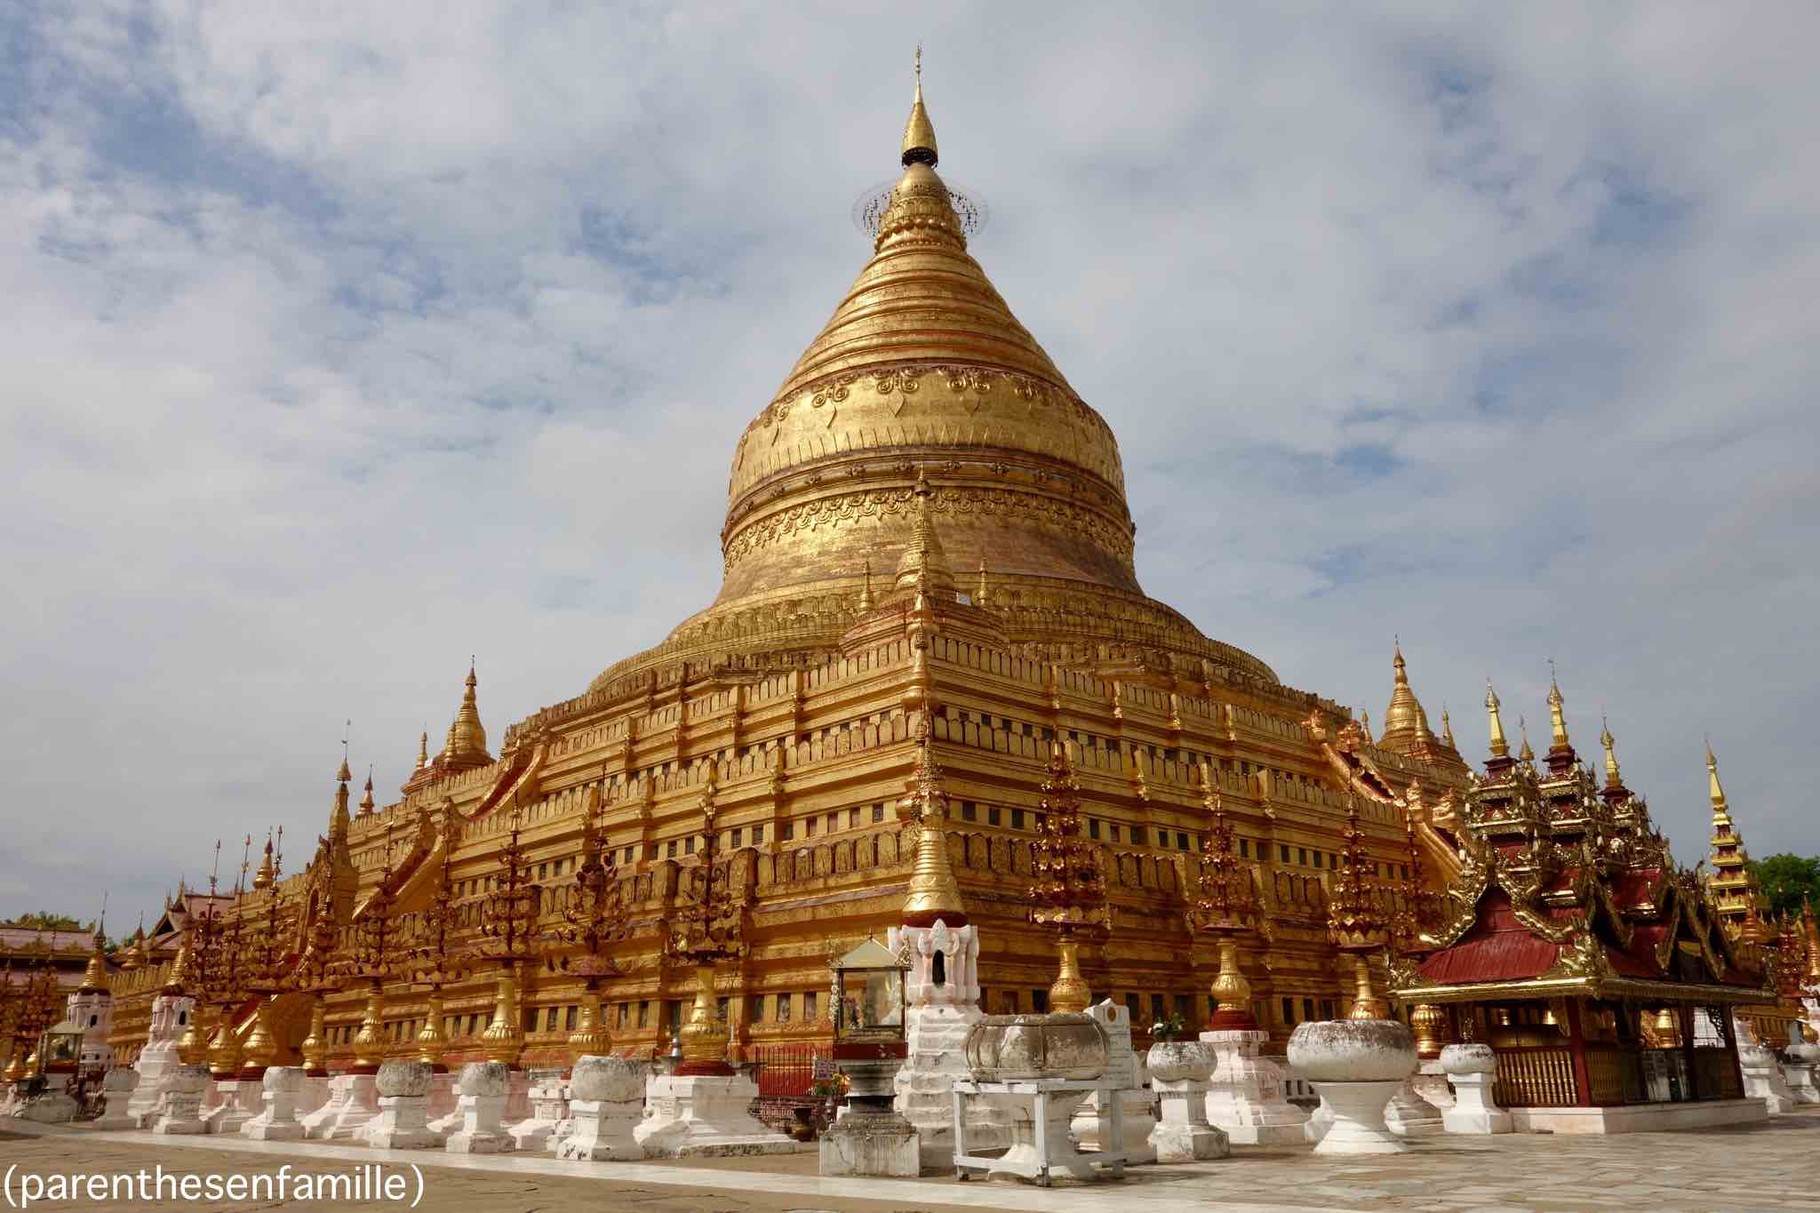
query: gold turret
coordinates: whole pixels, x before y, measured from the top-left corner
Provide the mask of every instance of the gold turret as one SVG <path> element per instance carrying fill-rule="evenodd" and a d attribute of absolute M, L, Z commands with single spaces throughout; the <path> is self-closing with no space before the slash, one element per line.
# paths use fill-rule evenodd
<path fill-rule="evenodd" d="M 371 767 L 369 770 L 369 774 L 365 782 L 363 794 L 358 806 L 358 816 L 362 818 L 373 816 L 375 809 L 374 787 Z"/>
<path fill-rule="evenodd" d="M 915 87 L 912 107 L 906 123 L 901 150 L 901 163 L 907 167 L 915 162 L 934 167 L 938 162 L 936 135 L 926 110 L 921 89 L 921 45 L 916 48 L 914 60 Z"/>
<path fill-rule="evenodd" d="M 187 931 L 179 945 L 177 954 L 168 973 L 160 992 L 165 995 L 174 996 L 185 994 L 187 985 L 193 980 L 194 959 L 192 946 Z"/>
<path fill-rule="evenodd" d="M 429 757 L 427 747 L 427 730 L 420 733 L 420 747 L 415 770 L 420 771 L 426 768 L 429 764 Z"/>
<path fill-rule="evenodd" d="M 253 878 L 252 886 L 255 891 L 263 891 L 273 884 L 275 877 L 272 837 L 268 831 L 268 838 L 266 842 L 260 866 Z"/>
<path fill-rule="evenodd" d="M 1615 752 L 1615 739 L 1609 729 L 1608 723 L 1602 715 L 1600 741 L 1604 754 L 1605 785 L 1606 789 L 1619 789 L 1623 787 L 1621 772 Z"/>
<path fill-rule="evenodd" d="M 1442 742 L 1448 749 L 1458 751 L 1451 725 L 1449 713 L 1444 704 L 1441 715 L 1443 723 Z"/>
<path fill-rule="evenodd" d="M 329 836 L 331 843 L 345 844 L 348 835 L 349 823 L 349 784 L 351 774 L 346 755 L 344 742 L 344 756 L 337 773 L 337 788 L 332 809 Z"/>
<path fill-rule="evenodd" d="M 94 946 L 89 957 L 83 978 L 78 988 L 78 993 L 110 993 L 110 986 L 104 949 L 105 941 L 103 933 L 97 929 L 93 942 Z"/>
<path fill-rule="evenodd" d="M 869 554 L 864 560 L 864 579 L 857 607 L 859 613 L 863 615 L 871 612 L 875 605 L 872 581 L 872 568 Z"/>
<path fill-rule="evenodd" d="M 449 728 L 444 748 L 438 760 L 446 770 L 457 771 L 490 764 L 493 760 L 487 749 L 487 737 L 478 712 L 476 691 L 477 679 L 473 662 L 466 677 L 462 702 Z"/>
<path fill-rule="evenodd" d="M 1762 899 L 1748 866 L 1749 861 L 1743 839 L 1735 828 L 1717 769 L 1716 758 L 1709 743 L 1705 748 L 1712 819 L 1712 834 L 1709 860 L 1710 870 L 1706 882 L 1722 922 L 1735 939 L 1755 933 L 1753 919 Z"/>
<path fill-rule="evenodd" d="M 1386 748 L 1405 753 L 1425 753 L 1434 741 L 1425 712 L 1410 685 L 1399 641 L 1394 644 L 1393 668 L 1394 676 L 1393 694 L 1384 716 L 1384 728 L 1378 743 Z"/>
<path fill-rule="evenodd" d="M 939 919 L 951 926 L 966 925 L 967 919 L 961 892 L 952 869 L 944 827 L 949 801 L 943 788 L 940 770 L 933 754 L 926 717 L 919 721 L 917 763 L 898 807 L 900 818 L 916 822 L 918 829 L 914 864 L 903 911 L 903 923 L 912 926 L 931 926 Z"/>
<path fill-rule="evenodd" d="M 1570 741 L 1564 717 L 1564 700 L 1555 677 L 1551 670 L 1551 687 L 1547 699 L 1551 720 L 1551 750 L 1570 748 Z"/>
<path fill-rule="evenodd" d="M 914 594 L 922 601 L 937 599 L 952 602 L 956 594 L 956 583 L 931 516 L 932 490 L 920 468 L 913 493 L 915 501 L 911 541 L 899 563 L 893 589 L 897 595 Z"/>
<path fill-rule="evenodd" d="M 1521 739 L 1521 745 L 1518 755 L 1518 761 L 1533 765 L 1535 755 L 1527 735 L 1526 718 L 1520 714 L 1519 719 L 1519 727 Z"/>
<path fill-rule="evenodd" d="M 1490 752 L 1493 757 L 1499 759 L 1508 759 L 1510 751 L 1501 721 L 1500 702 L 1488 679 L 1485 703 L 1489 720 Z"/>

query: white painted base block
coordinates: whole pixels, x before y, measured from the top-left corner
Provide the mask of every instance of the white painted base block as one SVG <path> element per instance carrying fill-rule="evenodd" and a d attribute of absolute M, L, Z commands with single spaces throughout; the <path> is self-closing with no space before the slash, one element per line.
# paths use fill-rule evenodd
<path fill-rule="evenodd" d="M 1513 1132 L 1514 1124 L 1511 1114 L 1497 1106 L 1492 1096 L 1494 1076 L 1491 1072 L 1462 1072 L 1449 1075 L 1455 1090 L 1455 1104 L 1443 1111 L 1443 1125 L 1446 1133 L 1466 1135 L 1487 1135 Z"/>
<path fill-rule="evenodd" d="M 18 1119 L 36 1123 L 59 1124 L 74 1122 L 79 1107 L 73 1098 L 61 1090 L 48 1092 L 29 1098 L 11 1114 Z"/>
<path fill-rule="evenodd" d="M 302 1118 L 306 1139 L 333 1141 L 354 1140 L 362 1128 L 378 1115 L 376 1080 L 373 1074 L 340 1074 L 329 1079 L 329 1100 L 316 1112 Z"/>
<path fill-rule="evenodd" d="M 1256 1145 L 1302 1144 L 1306 1139 L 1308 1113 L 1285 1100 L 1283 1068 L 1258 1053 L 1269 1034 L 1259 1030 L 1219 1030 L 1200 1033 L 1199 1039 L 1213 1046 L 1216 1058 L 1206 1097 L 1206 1122 L 1223 1131 L 1231 1144 Z"/>
<path fill-rule="evenodd" d="M 1226 1158 L 1231 1154 L 1229 1140 L 1224 1131 L 1207 1124 L 1170 1123 L 1166 1121 L 1157 1125 L 1150 1133 L 1149 1144 L 1158 1163 L 1178 1163 Z"/>
<path fill-rule="evenodd" d="M 854 1176 L 916 1178 L 921 1170 L 921 1154 L 917 1132 L 905 1119 L 894 1116 L 846 1116 L 825 1130 L 819 1138 L 819 1173 L 826 1177 Z"/>
<path fill-rule="evenodd" d="M 1605 1134 L 1709 1127 L 1719 1125 L 1754 1123 L 1767 1120 L 1770 1113 L 1761 1098 L 1675 1104 L 1661 1103 L 1602 1108 L 1509 1108 L 1515 1131 L 1567 1134 Z"/>
<path fill-rule="evenodd" d="M 207 1069 L 202 1066 L 180 1065 L 166 1072 L 161 1082 L 163 1090 L 151 1127 L 152 1133 L 162 1135 L 179 1135 L 202 1134 L 207 1130 L 201 1118 L 201 1102 L 208 1083 Z"/>
<path fill-rule="evenodd" d="M 293 1067 L 272 1067 L 266 1071 L 262 1085 L 260 1112 L 241 1127 L 240 1134 L 252 1140 L 273 1141 L 301 1140 L 305 1129 L 298 1117 L 297 1100 L 304 1081 L 301 1069 Z"/>
<path fill-rule="evenodd" d="M 369 1147 L 386 1149 L 421 1149 L 441 1145 L 442 1138 L 427 1127 L 427 1097 L 420 1095 L 412 1096 L 400 1095 L 379 1097 L 379 1113 L 365 1128 L 362 1135 Z"/>
<path fill-rule="evenodd" d="M 263 1092 L 261 1082 L 235 1079 L 222 1079 L 215 1082 L 216 1100 L 214 1106 L 207 1110 L 204 1117 L 208 1133 L 230 1135 L 239 1134 L 243 1126 L 255 1117 L 261 1109 Z"/>
<path fill-rule="evenodd" d="M 1337 1082 L 1314 1081 L 1312 1085 L 1333 1110 L 1333 1123 L 1314 1149 L 1317 1154 L 1374 1154 L 1407 1152 L 1410 1147 L 1389 1132 L 1385 1119 L 1385 1109 L 1402 1084 L 1402 1080 L 1385 1081 Z"/>
<path fill-rule="evenodd" d="M 623 1161 L 641 1159 L 646 1155 L 633 1133 L 643 1118 L 643 1101 L 613 1102 L 601 1100 L 573 1100 L 570 1105 L 573 1126 L 569 1134 L 556 1143 L 555 1155 L 560 1159 L 587 1161 Z"/>
<path fill-rule="evenodd" d="M 633 1133 L 647 1157 L 724 1156 L 798 1152 L 816 1148 L 769 1129 L 750 1115 L 749 1106 L 757 1096 L 757 1084 L 743 1075 L 656 1075 L 647 1080 L 644 1120 Z"/>
<path fill-rule="evenodd" d="M 1813 1065 L 1799 1062 L 1787 1062 L 1782 1065 L 1787 1086 L 1795 1103 L 1799 1105 L 1820 1104 L 1820 1086 L 1816 1085 Z"/>
<path fill-rule="evenodd" d="M 460 1126 L 446 1138 L 445 1148 L 448 1153 L 495 1153 L 510 1152 L 515 1149 L 515 1141 L 505 1130 L 501 1121 L 509 1098 L 504 1094 L 488 1095 L 463 1095 L 458 1098 L 458 1113 L 461 1118 Z"/>
<path fill-rule="evenodd" d="M 1442 1111 L 1422 1097 L 1414 1088 L 1412 1075 L 1393 1096 L 1385 1111 L 1386 1125 L 1394 1135 L 1407 1139 L 1439 1136 L 1444 1132 Z"/>

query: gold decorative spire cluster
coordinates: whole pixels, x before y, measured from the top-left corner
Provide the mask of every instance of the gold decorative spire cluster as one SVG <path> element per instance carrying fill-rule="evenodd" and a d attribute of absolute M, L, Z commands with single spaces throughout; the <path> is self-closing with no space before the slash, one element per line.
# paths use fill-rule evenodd
<path fill-rule="evenodd" d="M 926 716 L 919 721 L 916 765 L 898 806 L 899 818 L 915 822 L 918 828 L 914 864 L 903 911 L 903 923 L 910 926 L 929 926 L 939 919 L 954 927 L 967 924 L 963 898 L 952 868 L 944 827 L 949 806 L 938 763 L 933 754 Z"/>
<path fill-rule="evenodd" d="M 1407 676 L 1406 662 L 1401 652 L 1400 640 L 1395 643 L 1393 660 L 1394 682 L 1392 696 L 1384 716 L 1384 726 L 1379 745 L 1403 753 L 1419 754 L 1427 752 L 1433 743 L 1433 737 L 1423 708 L 1412 689 Z"/>
<path fill-rule="evenodd" d="M 492 758 L 487 750 L 487 737 L 479 715 L 477 704 L 477 678 L 473 662 L 465 679 L 463 699 L 449 728 L 444 748 L 438 760 L 446 770 L 459 770 L 491 764 Z"/>
<path fill-rule="evenodd" d="M 1250 928 L 1256 924 L 1258 908 L 1249 871 L 1232 852 L 1234 832 L 1224 812 L 1223 802 L 1208 762 L 1198 764 L 1203 803 L 1209 815 L 1209 828 L 1204 838 L 1197 884 L 1197 895 L 1191 907 L 1191 922 L 1199 931 L 1228 932 Z"/>
<path fill-rule="evenodd" d="M 1329 938 L 1349 958 L 1354 969 L 1355 993 L 1349 1019 L 1380 1019 L 1388 1015 L 1387 1004 L 1374 992 L 1368 954 L 1386 945 L 1389 925 L 1376 897 L 1377 885 L 1354 795 L 1349 798 L 1340 870 L 1329 889 Z"/>
<path fill-rule="evenodd" d="M 1500 711 L 1501 705 L 1489 679 L 1485 701 L 1489 721 L 1490 753 L 1494 759 L 1509 759 L 1510 750 L 1503 728 Z"/>
<path fill-rule="evenodd" d="M 1064 743 L 1058 740 L 1051 742 L 1051 754 L 1041 791 L 1039 835 L 1032 845 L 1031 921 L 1058 929 L 1058 975 L 1048 994 L 1051 1011 L 1078 1014 L 1090 1004 L 1091 991 L 1079 972 L 1077 932 L 1107 925 L 1104 877 L 1094 847 L 1083 837 L 1079 790 Z"/>

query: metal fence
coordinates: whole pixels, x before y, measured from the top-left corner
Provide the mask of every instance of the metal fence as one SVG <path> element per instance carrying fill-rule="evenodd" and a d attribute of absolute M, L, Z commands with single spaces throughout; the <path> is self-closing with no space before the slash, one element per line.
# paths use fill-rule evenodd
<path fill-rule="evenodd" d="M 833 1072 L 829 1054 L 818 1051 L 813 1044 L 783 1044 L 757 1047 L 753 1051 L 753 1060 L 756 1064 L 760 1098 L 807 1098 L 815 1081 Z"/>

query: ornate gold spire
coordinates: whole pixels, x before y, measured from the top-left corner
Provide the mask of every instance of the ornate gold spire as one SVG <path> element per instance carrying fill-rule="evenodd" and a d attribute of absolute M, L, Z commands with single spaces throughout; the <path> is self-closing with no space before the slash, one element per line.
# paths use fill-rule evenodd
<path fill-rule="evenodd" d="M 1564 716 L 1564 699 L 1558 686 L 1551 661 L 1551 686 L 1547 699 L 1551 720 L 1551 750 L 1560 750 L 1570 748 L 1570 742 Z"/>
<path fill-rule="evenodd" d="M 1451 723 L 1448 710 L 1444 704 L 1441 715 L 1443 723 L 1442 742 L 1448 748 L 1457 751 L 1457 747 L 1451 727 Z"/>
<path fill-rule="evenodd" d="M 875 607 L 872 580 L 872 568 L 869 554 L 864 560 L 864 579 L 858 603 L 858 613 L 865 614 L 871 612 Z"/>
<path fill-rule="evenodd" d="M 272 837 L 268 831 L 268 838 L 266 842 L 260 866 L 253 878 L 252 886 L 255 891 L 263 891 L 271 886 L 275 878 Z"/>
<path fill-rule="evenodd" d="M 1722 922 L 1735 937 L 1748 938 L 1759 926 L 1754 920 L 1761 898 L 1758 888 L 1749 870 L 1744 840 L 1735 828 L 1717 769 L 1716 758 L 1708 742 L 1706 752 L 1712 820 L 1710 870 L 1706 882 Z"/>
<path fill-rule="evenodd" d="M 1408 753 L 1426 749 L 1433 741 L 1425 713 L 1410 685 L 1406 671 L 1406 662 L 1401 652 L 1400 641 L 1395 642 L 1393 660 L 1394 682 L 1392 696 L 1384 717 L 1384 728 L 1378 744 L 1393 750 Z"/>
<path fill-rule="evenodd" d="M 487 750 L 487 737 L 477 709 L 477 679 L 474 666 L 471 662 L 460 707 L 449 728 L 445 745 L 439 760 L 446 769 L 458 770 L 491 764 L 492 759 Z"/>
<path fill-rule="evenodd" d="M 1518 754 L 1519 761 L 1533 764 L 1535 755 L 1527 736 L 1526 719 L 1523 715 L 1519 715 L 1519 726 L 1521 738 L 1521 747 Z"/>
<path fill-rule="evenodd" d="M 1723 817 L 1729 826 L 1728 807 L 1726 797 L 1717 769 L 1716 759 L 1709 740 L 1706 744 L 1706 764 L 1709 775 L 1709 797 L 1716 826 Z"/>
<path fill-rule="evenodd" d="M 914 60 L 915 87 L 912 107 L 906 123 L 901 150 L 901 163 L 907 167 L 915 162 L 934 167 L 938 162 L 936 136 L 926 111 L 921 88 L 921 44 L 916 49 Z"/>
<path fill-rule="evenodd" d="M 1606 719 L 1602 716 L 1602 728 L 1600 739 L 1604 754 L 1605 788 L 1616 789 L 1623 787 L 1619 764 L 1615 754 L 1615 739 L 1611 733 Z"/>
<path fill-rule="evenodd" d="M 181 940 L 178 950 L 161 991 L 162 994 L 174 996 L 189 992 L 186 988 L 193 979 L 194 954 L 187 930 Z"/>
<path fill-rule="evenodd" d="M 898 566 L 894 587 L 897 594 L 915 594 L 926 600 L 933 598 L 952 602 L 956 594 L 956 583 L 931 516 L 932 490 L 920 468 L 914 491 L 914 509 L 911 541 Z"/>
<path fill-rule="evenodd" d="M 975 607 L 983 607 L 987 605 L 988 597 L 988 572 L 986 558 L 982 555 L 979 562 L 977 583 L 972 603 Z"/>
<path fill-rule="evenodd" d="M 101 931 L 97 930 L 93 942 L 94 946 L 88 959 L 83 978 L 78 988 L 78 993 L 110 993 L 110 988 L 104 946 L 104 937 Z"/>
<path fill-rule="evenodd" d="M 358 817 L 371 817 L 375 811 L 374 787 L 371 767 L 364 786 L 363 795 L 358 806 Z"/>
<path fill-rule="evenodd" d="M 429 765 L 429 757 L 427 747 L 427 730 L 420 733 L 420 747 L 415 769 L 421 771 Z"/>
<path fill-rule="evenodd" d="M 918 829 L 914 864 L 903 912 L 903 923 L 912 926 L 930 926 L 939 918 L 951 926 L 966 925 L 967 919 L 959 886 L 953 873 L 944 828 L 948 802 L 931 744 L 926 717 L 919 722 L 916 767 L 898 807 L 900 817 L 916 822 Z"/>
<path fill-rule="evenodd" d="M 331 816 L 329 837 L 331 842 L 345 843 L 348 835 L 349 821 L 349 792 L 348 783 L 352 779 L 345 751 L 344 741 L 344 756 L 337 773 L 337 784 Z"/>
<path fill-rule="evenodd" d="M 1501 759 L 1509 757 L 1510 750 L 1503 729 L 1500 713 L 1500 701 L 1488 679 L 1485 703 L 1489 720 L 1490 752 L 1493 757 Z"/>

